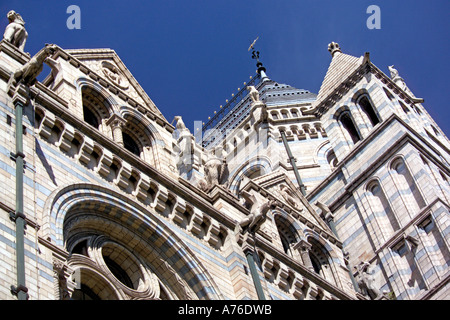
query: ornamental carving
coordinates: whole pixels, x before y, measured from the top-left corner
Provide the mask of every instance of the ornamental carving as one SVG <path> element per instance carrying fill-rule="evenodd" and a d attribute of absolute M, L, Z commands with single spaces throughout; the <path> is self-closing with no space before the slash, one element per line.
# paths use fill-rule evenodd
<path fill-rule="evenodd" d="M 106 61 L 103 61 L 101 65 L 102 67 L 102 71 L 106 78 L 116 85 L 122 89 L 126 90 L 129 86 L 129 82 L 126 78 L 116 66 Z"/>

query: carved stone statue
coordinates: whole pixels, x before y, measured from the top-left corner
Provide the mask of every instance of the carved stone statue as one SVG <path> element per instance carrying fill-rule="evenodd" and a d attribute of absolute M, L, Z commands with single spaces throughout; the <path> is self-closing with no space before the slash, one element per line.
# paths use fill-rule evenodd
<path fill-rule="evenodd" d="M 375 286 L 375 280 L 373 274 L 368 272 L 368 269 L 370 265 L 368 262 L 364 261 L 358 265 L 359 274 L 357 278 L 357 282 L 359 287 L 363 294 L 367 296 L 373 300 L 380 298 L 383 296 L 382 292 L 377 288 Z"/>
<path fill-rule="evenodd" d="M 3 38 L 9 42 L 23 52 L 28 35 L 27 31 L 26 31 L 24 26 L 25 22 L 19 14 L 12 10 L 8 12 L 7 16 L 9 23 L 5 30 Z"/>
<path fill-rule="evenodd" d="M 187 129 L 183 121 L 181 116 L 176 116 L 174 117 L 177 122 L 176 125 L 176 129 L 181 131 Z"/>
<path fill-rule="evenodd" d="M 280 190 L 281 194 L 288 204 L 297 209 L 299 209 L 299 206 L 297 200 L 293 195 L 292 192 L 286 185 L 282 184 L 281 186 L 280 184 Z"/>
<path fill-rule="evenodd" d="M 200 189 L 206 192 L 216 185 L 222 184 L 227 175 L 227 165 L 222 158 L 216 157 L 214 149 L 209 152 L 207 160 L 204 165 L 204 170 L 205 178 L 199 181 L 198 186 Z"/>
<path fill-rule="evenodd" d="M 250 98 L 252 99 L 252 102 L 257 103 L 255 102 L 260 102 L 259 93 L 254 86 L 248 86 Z"/>
<path fill-rule="evenodd" d="M 56 46 L 52 44 L 46 44 L 46 46 L 42 49 L 34 56 L 24 65 L 12 75 L 8 83 L 8 87 L 11 85 L 15 85 L 21 81 L 24 85 L 30 86 L 34 85 L 37 77 L 43 69 L 43 62 L 56 50 Z"/>
<path fill-rule="evenodd" d="M 399 73 L 398 72 L 394 67 L 394 65 L 390 66 L 388 66 L 388 68 L 390 72 L 390 76 L 392 80 L 398 77 L 399 77 Z"/>
<path fill-rule="evenodd" d="M 251 194 L 246 191 L 242 191 L 241 194 L 245 201 L 246 206 L 249 207 L 250 213 L 249 215 L 239 222 L 235 229 L 235 233 L 247 231 L 251 233 L 256 233 L 260 228 L 267 218 L 267 212 L 272 209 L 276 207 L 276 200 L 270 200 L 257 207 L 257 201 L 254 195 Z"/>

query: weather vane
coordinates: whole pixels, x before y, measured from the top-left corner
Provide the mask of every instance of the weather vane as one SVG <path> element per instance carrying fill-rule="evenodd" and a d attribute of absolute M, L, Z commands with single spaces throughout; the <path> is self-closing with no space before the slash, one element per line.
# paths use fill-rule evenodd
<path fill-rule="evenodd" d="M 252 50 L 253 48 L 252 55 L 252 59 L 256 59 L 258 63 L 259 61 L 259 51 L 256 51 L 254 48 L 255 45 L 257 40 L 259 39 L 259 35 L 251 44 L 248 49 L 248 51 Z"/>
<path fill-rule="evenodd" d="M 257 65 L 257 73 L 260 74 L 262 73 L 260 72 L 264 72 L 264 76 L 266 70 L 263 66 L 263 65 L 259 60 L 259 54 L 261 53 L 254 48 L 257 40 L 259 39 L 259 35 L 251 44 L 248 49 L 248 51 L 251 51 L 252 49 L 252 59 L 255 59 L 257 62 L 256 67 Z"/>

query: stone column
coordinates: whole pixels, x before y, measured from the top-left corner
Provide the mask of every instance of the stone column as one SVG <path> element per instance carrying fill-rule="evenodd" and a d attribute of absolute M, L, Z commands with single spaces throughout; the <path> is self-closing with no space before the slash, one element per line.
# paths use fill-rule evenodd
<path fill-rule="evenodd" d="M 111 127 L 113 136 L 113 139 L 119 146 L 124 147 L 124 145 L 122 133 L 122 129 L 125 124 L 126 121 L 121 117 L 115 114 L 114 114 L 107 120 L 106 124 Z"/>
<path fill-rule="evenodd" d="M 309 243 L 304 240 L 301 240 L 292 247 L 299 252 L 302 259 L 303 264 L 310 270 L 314 273 L 314 269 L 309 255 L 309 252 L 311 248 L 312 247 L 310 243 Z"/>

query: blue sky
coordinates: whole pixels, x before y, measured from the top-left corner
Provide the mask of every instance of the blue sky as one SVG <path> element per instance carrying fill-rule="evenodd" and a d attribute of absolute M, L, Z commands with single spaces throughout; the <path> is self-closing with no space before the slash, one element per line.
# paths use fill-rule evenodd
<path fill-rule="evenodd" d="M 448 136 L 450 132 L 450 108 L 447 97 L 450 71 L 449 54 L 450 0 L 419 1 L 313 0 L 166 0 L 128 1 L 36 0 L 30 1 L 0 0 L 0 29 L 2 33 L 8 22 L 5 14 L 12 9 L 21 14 L 25 21 L 29 37 L 24 51 L 34 54 L 47 43 L 54 43 L 65 49 L 80 48 L 113 48 L 170 123 L 175 115 L 181 115 L 188 126 L 193 129 L 194 121 L 205 121 L 255 73 L 255 62 L 247 50 L 251 42 L 258 36 L 257 46 L 268 75 L 272 80 L 317 93 L 331 59 L 327 46 L 331 41 L 338 42 L 345 53 L 361 57 L 368 50 L 374 63 L 388 75 L 387 65 L 394 65 L 416 96 L 425 99 L 424 106 Z M 368 5 L 378 5 L 381 10 L 381 29 L 370 30 L 365 26 L 369 16 L 366 12 Z M 81 7 L 81 29 L 69 30 L 65 24 L 70 15 L 65 10 L 72 4 Z"/>

